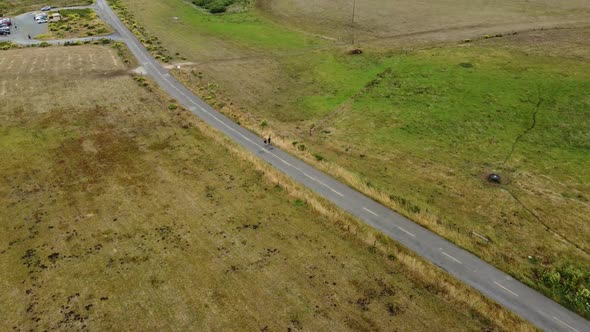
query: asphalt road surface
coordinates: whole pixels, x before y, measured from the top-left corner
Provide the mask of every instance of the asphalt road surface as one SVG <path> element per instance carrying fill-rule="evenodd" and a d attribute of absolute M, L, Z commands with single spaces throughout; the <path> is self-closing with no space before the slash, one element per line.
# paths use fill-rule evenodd
<path fill-rule="evenodd" d="M 455 277 L 518 314 L 540 328 L 549 331 L 590 332 L 590 322 L 516 280 L 473 255 L 375 201 L 277 148 L 264 145 L 261 137 L 241 127 L 208 105 L 173 77 L 169 73 L 158 61 L 154 59 L 138 40 L 121 22 L 104 0 L 97 0 L 96 8 L 101 18 L 117 30 L 121 38 L 128 46 L 145 70 L 158 84 L 181 104 L 210 125 L 224 133 L 245 148 L 295 180 L 327 199 L 446 271 Z"/>

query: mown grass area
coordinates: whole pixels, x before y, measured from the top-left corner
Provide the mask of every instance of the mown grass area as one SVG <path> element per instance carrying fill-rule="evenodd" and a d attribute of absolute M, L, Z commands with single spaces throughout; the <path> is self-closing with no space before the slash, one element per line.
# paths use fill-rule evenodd
<path fill-rule="evenodd" d="M 38 39 L 57 39 L 83 37 L 99 36 L 109 34 L 113 31 L 99 18 L 94 10 L 89 8 L 83 9 L 68 9 L 60 10 L 59 13 L 63 18 L 59 21 L 49 23 L 49 34 L 35 37 Z"/>
<path fill-rule="evenodd" d="M 45 0 L 3 0 L 0 4 L 0 16 L 9 16 L 23 13 L 36 10 L 40 10 L 41 7 L 48 5 L 48 2 Z M 54 7 L 80 6 L 87 5 L 91 5 L 93 2 L 93 0 L 54 0 L 56 1 L 51 1 L 50 5 Z"/>
<path fill-rule="evenodd" d="M 171 50 L 181 50 L 185 57 L 200 64 L 175 72 L 179 77 L 212 104 L 248 127 L 261 133 L 273 133 L 278 144 L 371 195 L 586 316 L 590 314 L 587 295 L 590 258 L 588 253 L 590 177 L 586 166 L 590 160 L 587 142 L 589 101 L 587 96 L 590 68 L 584 59 L 523 53 L 517 47 L 499 48 L 500 37 L 493 48 L 476 43 L 414 52 L 398 52 L 367 47 L 362 55 L 350 55 L 343 49 L 305 51 L 302 45 L 293 55 L 286 49 L 253 48 L 260 40 L 235 38 L 196 23 L 209 16 L 175 0 L 146 4 L 125 0 L 138 22 L 155 31 L 162 45 Z M 245 23 L 232 21 L 232 15 L 214 16 L 220 26 L 230 30 Z M 164 20 L 174 12 L 187 16 L 182 30 Z M 489 172 L 499 172 L 504 180 L 501 186 L 489 185 L 484 179 Z M 564 278 L 545 278 L 560 269 Z M 189 43 L 189 39 L 199 39 L 201 44 Z"/>
<path fill-rule="evenodd" d="M 256 170 L 248 160 L 239 158 L 213 133 L 162 93 L 148 79 L 128 74 L 128 67 L 116 56 L 120 49 L 103 46 L 77 46 L 3 51 L 0 68 L 11 85 L 0 83 L 2 98 L 12 102 L 0 110 L 0 205 L 0 290 L 0 330 L 37 330 L 121 330 L 132 326 L 137 330 L 234 330 L 239 329 L 390 330 L 392 326 L 405 330 L 423 330 L 435 325 L 445 330 L 498 330 L 496 324 L 477 312 L 481 299 L 462 304 L 445 287 L 445 275 L 402 252 L 389 252 L 389 256 L 355 238 L 359 227 L 348 228 L 338 225 L 347 219 L 333 220 L 313 207 L 313 199 L 290 196 L 286 180 L 279 185 L 269 181 L 266 171 Z M 527 330 L 531 327 L 494 305 L 489 305 L 502 317 L 504 329 Z M 450 289 L 462 296 L 471 293 L 459 287 Z M 46 63 L 30 72 L 33 63 Z M 437 278 L 419 277 L 423 272 Z"/>

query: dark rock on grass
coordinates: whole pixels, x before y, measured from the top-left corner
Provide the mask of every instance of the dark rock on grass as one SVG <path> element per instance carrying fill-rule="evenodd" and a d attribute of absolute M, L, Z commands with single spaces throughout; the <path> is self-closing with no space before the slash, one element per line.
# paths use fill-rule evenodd
<path fill-rule="evenodd" d="M 487 180 L 492 183 L 497 183 L 497 184 L 501 183 L 501 176 L 495 173 L 492 173 L 487 176 Z"/>

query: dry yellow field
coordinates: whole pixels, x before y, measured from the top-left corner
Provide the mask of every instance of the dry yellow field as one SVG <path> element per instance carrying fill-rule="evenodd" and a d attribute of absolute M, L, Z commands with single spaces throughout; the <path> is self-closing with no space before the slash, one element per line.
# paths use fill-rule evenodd
<path fill-rule="evenodd" d="M 343 41 L 351 41 L 354 36 L 356 42 L 364 43 L 381 39 L 385 42 L 394 42 L 402 38 L 406 47 L 409 40 L 429 42 L 444 40 L 455 40 L 484 34 L 514 31 L 576 23 L 584 24 L 590 17 L 590 2 L 583 0 L 563 1 L 541 0 L 536 1 L 518 0 L 502 0 L 498 1 L 478 0 L 469 1 L 463 0 L 446 0 L 442 1 L 422 0 L 405 0 L 393 1 L 371 0 L 261 0 L 257 4 L 262 13 L 273 20 L 309 32 L 323 35 Z M 355 17 L 352 25 L 353 1 L 355 5 Z"/>
<path fill-rule="evenodd" d="M 247 161 L 238 159 L 209 135 L 191 115 L 174 107 L 149 81 L 133 78 L 112 48 L 102 46 L 11 50 L 0 53 L 0 102 L 0 260 L 0 330 L 269 330 L 317 330 L 414 331 L 435 328 L 446 331 L 500 329 L 496 324 L 476 311 L 480 299 L 463 305 L 450 294 L 408 267 L 408 255 L 388 258 L 364 244 L 306 203 L 288 195 L 283 187 L 269 181 Z M 501 323 L 506 329 L 527 330 L 527 325 L 494 305 L 490 305 L 504 318 Z M 436 275 L 441 273 L 428 266 L 425 272 Z M 459 289 L 458 294 L 470 293 Z"/>

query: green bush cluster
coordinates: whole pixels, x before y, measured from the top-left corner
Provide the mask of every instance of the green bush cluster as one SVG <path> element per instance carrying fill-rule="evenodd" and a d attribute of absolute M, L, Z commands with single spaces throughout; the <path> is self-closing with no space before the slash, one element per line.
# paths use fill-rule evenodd
<path fill-rule="evenodd" d="M 220 13 L 222 13 L 226 11 L 228 7 L 239 1 L 240 0 L 194 0 L 193 3 L 195 5 L 205 9 L 211 13 L 215 14 Z"/>
<path fill-rule="evenodd" d="M 536 271 L 538 280 L 553 293 L 558 297 L 561 297 L 565 303 L 582 313 L 587 317 L 590 312 L 590 270 L 585 270 L 570 264 L 565 264 L 558 268 L 544 268 Z"/>
<path fill-rule="evenodd" d="M 83 8 L 85 9 L 64 9 L 60 10 L 60 15 L 61 13 L 62 17 L 73 19 L 75 20 L 81 18 L 89 19 L 93 19 L 97 16 L 96 15 L 93 9 L 87 8 Z"/>
<path fill-rule="evenodd" d="M 18 45 L 11 42 L 5 41 L 1 42 L 0 43 L 0 50 L 8 50 L 12 48 L 18 48 Z"/>

